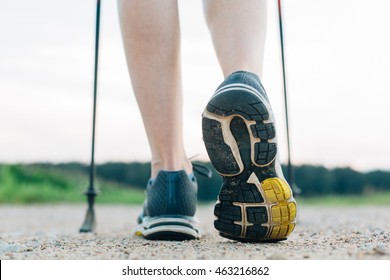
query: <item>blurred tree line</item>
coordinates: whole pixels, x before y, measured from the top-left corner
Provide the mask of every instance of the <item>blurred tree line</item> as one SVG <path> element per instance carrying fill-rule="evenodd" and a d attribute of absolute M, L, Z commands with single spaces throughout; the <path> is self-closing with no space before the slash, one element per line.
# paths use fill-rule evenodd
<path fill-rule="evenodd" d="M 296 183 L 302 192 L 301 195 L 307 197 L 330 195 L 362 195 L 374 192 L 381 192 L 390 191 L 390 172 L 377 170 L 363 173 L 347 167 L 328 169 L 322 166 L 306 165 L 294 166 Z M 137 162 L 128 163 L 112 162 L 97 165 L 96 170 L 97 176 L 105 180 L 116 182 L 137 188 L 144 189 L 149 178 L 150 174 L 150 164 Z M 201 176 L 197 176 L 199 188 L 198 195 L 200 201 L 211 201 L 216 199 L 221 185 L 221 181 L 220 177 L 212 167 L 210 163 L 202 163 L 209 167 L 214 173 L 211 179 Z M 59 169 L 68 173 L 75 172 L 87 175 L 89 171 L 88 165 L 79 163 L 47 164 L 40 163 L 35 165 L 47 169 Z"/>

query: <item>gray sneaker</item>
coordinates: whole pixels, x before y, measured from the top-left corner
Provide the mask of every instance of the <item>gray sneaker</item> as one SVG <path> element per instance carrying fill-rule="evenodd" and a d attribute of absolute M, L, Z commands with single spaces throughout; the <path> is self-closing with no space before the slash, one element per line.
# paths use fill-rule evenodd
<path fill-rule="evenodd" d="M 295 226 L 296 210 L 296 204 L 290 187 L 284 178 L 278 158 L 274 116 L 265 91 L 257 75 L 242 70 L 231 74 L 218 88 L 204 110 L 202 122 L 203 132 L 203 139 L 212 164 L 222 177 L 223 182 L 214 211 L 216 218 L 214 225 L 223 237 L 240 241 L 259 242 L 269 242 L 283 240 L 292 232 Z"/>
<path fill-rule="evenodd" d="M 146 190 L 146 197 L 143 210 L 138 219 L 138 226 L 136 230 L 136 235 L 145 237 L 146 239 L 157 240 L 181 240 L 198 239 L 200 236 L 198 219 L 193 215 L 195 215 L 197 200 L 197 182 L 195 176 L 191 174 L 189 175 L 183 170 L 178 171 L 160 171 L 154 180 L 149 180 Z"/>

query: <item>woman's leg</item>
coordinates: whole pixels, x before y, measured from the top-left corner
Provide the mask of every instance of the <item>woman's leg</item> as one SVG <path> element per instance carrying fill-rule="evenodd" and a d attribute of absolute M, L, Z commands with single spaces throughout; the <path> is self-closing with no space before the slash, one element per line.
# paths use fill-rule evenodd
<path fill-rule="evenodd" d="M 284 179 L 278 158 L 274 116 L 265 91 L 259 78 L 262 72 L 266 25 L 266 0 L 247 0 L 243 1 L 233 0 L 204 0 L 205 13 L 216 51 L 225 79 L 210 100 L 203 114 L 203 138 L 211 162 L 223 178 L 223 182 L 214 211 L 216 217 L 214 224 L 221 236 L 235 240 L 259 242 L 284 240 L 295 229 L 296 204 L 289 186 Z"/>
<path fill-rule="evenodd" d="M 129 1 L 123 0 L 118 0 L 120 22 L 127 61 L 133 88 L 142 116 L 152 155 L 152 172 L 151 177 L 155 178 L 159 170 L 186 170 L 188 174 L 192 172 L 192 167 L 185 153 L 182 134 L 182 96 L 180 50 L 180 31 L 177 0 L 133 0 Z"/>
<path fill-rule="evenodd" d="M 212 38 L 217 56 L 221 67 L 225 77 L 237 70 L 244 70 L 255 73 L 261 77 L 263 64 L 264 46 L 265 42 L 266 30 L 267 0 L 247 0 L 243 1 L 231 0 L 204 0 L 204 8 L 205 16 Z"/>

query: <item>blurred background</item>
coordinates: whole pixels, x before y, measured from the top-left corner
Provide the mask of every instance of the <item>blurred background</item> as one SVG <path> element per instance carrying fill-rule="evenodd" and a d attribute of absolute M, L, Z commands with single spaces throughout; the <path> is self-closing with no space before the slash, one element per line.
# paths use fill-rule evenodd
<path fill-rule="evenodd" d="M 388 34 L 390 2 L 378 0 L 317 0 L 283 1 L 287 74 L 289 98 L 293 162 L 295 166 L 296 182 L 302 192 L 300 199 L 309 203 L 377 203 L 390 204 L 390 137 L 389 120 L 390 38 Z M 88 164 L 90 156 L 92 113 L 93 60 L 96 0 L 35 0 L 5 0 L 0 2 L 0 203 L 80 202 L 86 199 L 81 195 L 88 185 Z M 116 1 L 102 1 L 101 37 L 96 150 L 98 186 L 103 194 L 97 198 L 97 203 L 142 203 L 143 193 L 150 171 L 148 163 L 150 155 L 146 136 L 129 80 L 119 29 Z M 184 100 L 184 138 L 189 156 L 197 155 L 196 160 L 208 162 L 201 134 L 201 114 L 207 101 L 223 78 L 218 65 L 203 16 L 202 0 L 179 0 L 181 17 Z M 281 161 L 287 160 L 277 7 L 277 1 L 268 1 L 268 24 L 263 83 L 268 93 L 276 115 Z M 221 183 L 217 175 L 210 180 L 199 177 L 199 201 L 215 201 Z"/>

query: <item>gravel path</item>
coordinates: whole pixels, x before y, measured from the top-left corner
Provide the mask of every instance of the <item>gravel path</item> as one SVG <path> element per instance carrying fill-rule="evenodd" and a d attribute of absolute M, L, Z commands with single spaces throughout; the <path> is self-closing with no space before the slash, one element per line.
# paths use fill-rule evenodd
<path fill-rule="evenodd" d="M 234 242 L 221 238 L 213 228 L 212 205 L 199 207 L 198 214 L 202 225 L 203 235 L 200 240 L 179 242 L 159 241 L 148 241 L 131 234 L 141 207 L 100 205 L 97 208 L 98 226 L 97 233 L 79 234 L 78 229 L 82 222 L 86 209 L 85 205 L 46 205 L 18 206 L 0 205 L 0 259 L 390 259 L 390 207 L 363 206 L 359 207 L 315 207 L 303 206 L 299 208 L 298 226 L 287 241 L 271 244 L 254 244 Z"/>

